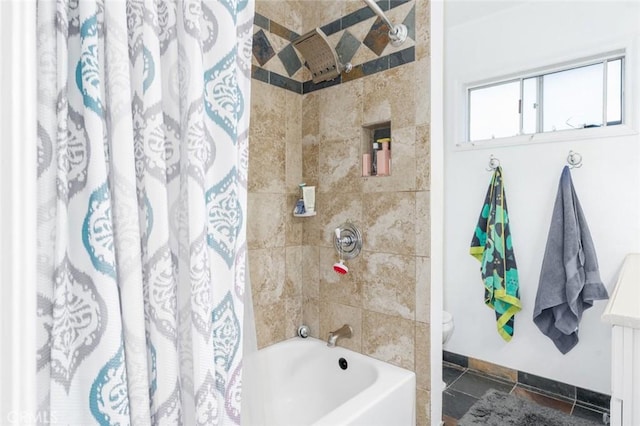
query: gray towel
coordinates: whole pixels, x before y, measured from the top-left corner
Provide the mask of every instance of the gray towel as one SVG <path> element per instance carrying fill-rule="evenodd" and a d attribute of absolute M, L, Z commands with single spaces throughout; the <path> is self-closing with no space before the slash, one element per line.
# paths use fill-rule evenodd
<path fill-rule="evenodd" d="M 578 329 L 583 311 L 591 307 L 595 300 L 608 299 L 607 291 L 600 278 L 596 254 L 592 239 L 572 182 L 569 168 L 564 166 L 555 203 L 548 236 L 534 309 L 533 320 L 540 330 L 551 339 L 564 355 L 578 343 Z"/>

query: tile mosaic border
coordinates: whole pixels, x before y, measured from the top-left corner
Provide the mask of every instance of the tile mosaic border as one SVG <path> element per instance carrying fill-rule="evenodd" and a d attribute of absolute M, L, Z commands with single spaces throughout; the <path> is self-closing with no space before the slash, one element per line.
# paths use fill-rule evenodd
<path fill-rule="evenodd" d="M 315 84 L 312 80 L 300 81 L 263 67 L 267 62 L 276 56 L 280 59 L 287 73 L 291 74 L 293 69 L 300 66 L 299 61 L 290 68 L 287 57 L 297 60 L 299 58 L 292 58 L 284 52 L 290 45 L 276 53 L 266 39 L 264 30 L 290 43 L 297 38 L 299 34 L 272 20 L 256 12 L 254 18 L 254 26 L 260 29 L 254 33 L 254 56 L 257 62 L 252 65 L 252 78 L 271 85 L 300 94 L 304 94 L 351 81 L 413 62 L 416 56 L 415 45 L 355 65 L 350 73 L 342 73 L 336 79 Z M 364 7 L 346 15 L 321 27 L 327 36 L 349 28 L 375 16 L 371 8 Z M 380 0 L 376 2 L 384 12 L 411 2 L 413 0 Z M 374 46 L 376 40 L 368 35 L 368 39 L 360 41 L 355 40 L 380 55 L 385 46 Z M 415 4 L 406 16 L 405 21 L 410 21 L 409 30 L 415 40 Z M 349 32 L 344 32 L 336 48 L 342 43 L 354 42 L 349 37 L 354 38 Z M 354 46 L 344 46 L 348 50 L 353 50 Z"/>
<path fill-rule="evenodd" d="M 350 27 L 375 16 L 375 13 L 368 7 L 366 6 L 362 8 L 320 27 L 327 36 Z M 412 0 L 379 0 L 375 3 L 385 12 L 406 3 Z"/>
<path fill-rule="evenodd" d="M 580 407 L 588 409 L 594 409 L 600 411 L 609 411 L 610 407 L 610 395 L 608 395 L 538 376 L 528 373 L 503 367 L 470 357 L 453 353 L 448 351 L 443 351 L 443 361 L 457 366 L 466 369 L 476 370 L 490 375 L 494 374 L 493 370 L 497 367 L 501 370 L 510 372 L 510 377 L 517 377 L 516 384 L 520 385 L 524 388 L 550 395 L 574 402 Z"/>
<path fill-rule="evenodd" d="M 264 69 L 254 65 L 252 67 L 252 78 L 259 81 L 294 92 L 299 94 L 303 94 L 303 83 L 270 71 Z"/>
<path fill-rule="evenodd" d="M 354 67 L 350 73 L 343 73 L 333 80 L 321 82 L 316 84 L 311 79 L 302 83 L 290 78 L 271 71 L 266 70 L 258 66 L 252 66 L 252 78 L 299 94 L 306 94 L 314 91 L 348 82 L 360 78 L 368 76 L 400 66 L 415 61 L 415 47 L 413 46 L 401 51 L 395 52 L 386 56 L 363 63 Z"/>

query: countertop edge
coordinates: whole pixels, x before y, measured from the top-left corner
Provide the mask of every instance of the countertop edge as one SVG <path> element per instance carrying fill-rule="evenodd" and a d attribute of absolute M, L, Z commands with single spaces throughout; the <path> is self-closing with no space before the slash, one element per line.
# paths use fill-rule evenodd
<path fill-rule="evenodd" d="M 640 329 L 640 253 L 633 253 L 626 256 L 617 281 L 608 303 L 601 317 L 601 321 L 614 325 L 638 329 Z"/>

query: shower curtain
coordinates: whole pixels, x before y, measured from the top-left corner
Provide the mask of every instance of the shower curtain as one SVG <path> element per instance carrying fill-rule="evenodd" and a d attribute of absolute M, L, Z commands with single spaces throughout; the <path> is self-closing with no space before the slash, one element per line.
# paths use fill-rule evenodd
<path fill-rule="evenodd" d="M 247 169 L 253 0 L 168 1 L 128 0 L 42 0 L 38 2 L 38 296 L 38 420 L 43 423 L 122 425 L 206 425 L 239 424 L 243 349 L 242 336 L 245 285 Z"/>

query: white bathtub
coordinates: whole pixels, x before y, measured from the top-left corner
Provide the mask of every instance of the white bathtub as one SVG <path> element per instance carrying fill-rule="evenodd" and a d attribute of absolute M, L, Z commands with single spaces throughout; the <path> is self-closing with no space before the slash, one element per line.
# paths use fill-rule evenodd
<path fill-rule="evenodd" d="M 326 426 L 359 425 L 366 426 L 415 426 L 415 373 L 338 346 L 331 348 L 327 347 L 326 342 L 311 338 L 293 338 L 262 349 L 252 356 L 245 357 L 245 375 L 243 381 L 243 426 L 263 425 L 268 426 L 301 426 L 305 425 Z M 341 357 L 347 362 L 347 368 L 343 369 L 339 366 Z"/>

